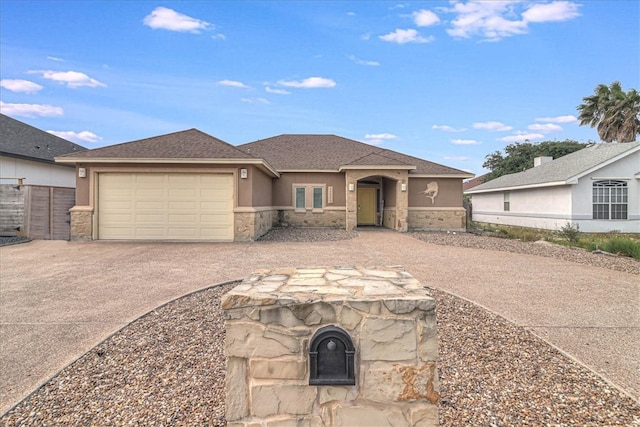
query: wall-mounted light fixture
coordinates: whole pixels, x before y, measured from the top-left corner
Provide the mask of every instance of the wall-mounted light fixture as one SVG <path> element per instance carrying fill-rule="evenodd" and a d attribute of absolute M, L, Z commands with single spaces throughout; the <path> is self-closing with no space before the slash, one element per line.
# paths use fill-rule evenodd
<path fill-rule="evenodd" d="M 248 170 L 246 168 L 242 168 L 241 170 L 240 168 L 240 178 L 245 179 L 248 177 Z"/>
<path fill-rule="evenodd" d="M 355 189 L 355 185 L 353 183 L 349 183 L 348 188 L 350 192 L 353 192 Z"/>
<path fill-rule="evenodd" d="M 406 190 L 407 192 L 407 184 L 404 182 L 402 182 L 401 185 L 401 191 L 405 192 Z"/>
<path fill-rule="evenodd" d="M 81 167 L 79 168 L 78 169 L 78 177 L 82 178 L 86 178 L 86 168 L 82 167 Z"/>

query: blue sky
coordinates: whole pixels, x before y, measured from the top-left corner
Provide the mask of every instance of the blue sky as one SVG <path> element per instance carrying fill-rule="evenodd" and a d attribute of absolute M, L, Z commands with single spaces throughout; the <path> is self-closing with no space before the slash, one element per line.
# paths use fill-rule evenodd
<path fill-rule="evenodd" d="M 595 129 L 578 125 L 576 106 L 601 83 L 621 82 L 623 89 L 640 88 L 640 2 L 634 0 L 578 1 L 399 1 L 52 1 L 0 0 L 0 108 L 2 113 L 91 148 L 196 128 L 235 145 L 285 133 L 329 133 L 363 141 L 481 175 L 485 156 L 513 142 L 573 139 L 584 142 L 598 139 Z"/>

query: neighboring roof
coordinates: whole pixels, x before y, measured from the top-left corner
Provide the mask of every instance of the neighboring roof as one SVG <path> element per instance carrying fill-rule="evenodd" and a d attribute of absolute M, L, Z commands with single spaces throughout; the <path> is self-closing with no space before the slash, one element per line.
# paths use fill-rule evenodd
<path fill-rule="evenodd" d="M 470 189 L 475 187 L 483 183 L 486 178 L 488 174 L 484 174 L 463 182 L 463 192 L 465 192 Z"/>
<path fill-rule="evenodd" d="M 521 172 L 502 176 L 477 186 L 467 191 L 468 194 L 523 188 L 575 184 L 579 178 L 629 155 L 640 151 L 640 142 L 632 142 L 630 143 L 600 143 L 592 145 L 554 160 Z"/>
<path fill-rule="evenodd" d="M 49 163 L 54 163 L 54 157 L 70 153 L 84 152 L 86 148 L 12 118 L 0 113 L 0 154 L 5 156 L 25 159 L 35 161 Z"/>
<path fill-rule="evenodd" d="M 375 168 L 398 168 L 410 170 L 410 175 L 423 175 L 434 176 L 438 175 L 457 176 L 464 178 L 472 178 L 473 174 L 396 152 L 335 135 L 285 134 L 241 145 L 237 147 L 250 155 L 265 159 L 281 172 L 304 171 L 328 171 L 335 172 L 346 169 L 356 169 L 368 166 Z"/>
<path fill-rule="evenodd" d="M 173 133 L 104 147 L 59 157 L 55 160 L 65 163 L 89 162 L 102 163 L 153 163 L 182 163 L 186 162 L 195 163 L 244 163 L 259 164 L 276 176 L 279 175 L 272 167 L 261 160 L 242 151 L 230 144 L 196 129 L 192 129 Z"/>

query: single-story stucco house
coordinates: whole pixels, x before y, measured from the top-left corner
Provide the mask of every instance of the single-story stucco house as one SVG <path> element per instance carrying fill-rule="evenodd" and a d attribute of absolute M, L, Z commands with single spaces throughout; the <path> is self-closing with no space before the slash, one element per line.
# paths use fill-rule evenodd
<path fill-rule="evenodd" d="M 273 227 L 279 225 L 341 228 L 351 230 L 361 225 L 383 226 L 400 231 L 412 229 L 464 230 L 466 225 L 465 211 L 462 205 L 462 180 L 474 176 L 470 173 L 335 135 L 283 135 L 235 146 L 195 129 L 173 133 L 55 158 L 60 163 L 75 164 L 77 175 L 76 205 L 71 209 L 71 239 L 116 240 L 180 240 L 237 241 L 257 239 Z"/>
<path fill-rule="evenodd" d="M 54 158 L 61 155 L 85 151 L 84 147 L 34 127 L 0 113 L 0 184 L 19 184 L 75 188 L 75 171 L 72 165 L 61 163 L 55 163 Z"/>
<path fill-rule="evenodd" d="M 550 158 L 537 158 L 532 168 L 519 173 L 505 175 L 467 190 L 465 194 L 471 195 L 473 207 L 472 220 L 477 222 L 553 230 L 558 230 L 569 224 L 585 232 L 604 232 L 617 231 L 627 233 L 640 233 L 640 142 L 625 143 L 598 143 L 554 160 Z"/>
<path fill-rule="evenodd" d="M 61 155 L 86 151 L 84 147 L 34 127 L 0 113 L 0 236 L 23 236 L 35 239 L 45 239 L 66 240 L 70 239 L 69 210 L 74 205 L 76 177 L 74 165 L 55 163 L 54 158 Z"/>

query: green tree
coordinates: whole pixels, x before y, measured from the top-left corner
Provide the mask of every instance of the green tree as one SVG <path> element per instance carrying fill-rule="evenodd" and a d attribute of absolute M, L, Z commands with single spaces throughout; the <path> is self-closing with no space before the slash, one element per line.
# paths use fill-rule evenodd
<path fill-rule="evenodd" d="M 601 84 L 595 88 L 594 95 L 583 98 L 583 103 L 578 106 L 580 125 L 588 125 L 596 128 L 599 136 L 604 142 L 630 142 L 635 141 L 637 136 L 640 132 L 640 94 L 634 89 L 624 92 L 619 82 L 615 81 L 609 86 Z"/>
<path fill-rule="evenodd" d="M 521 172 L 532 167 L 533 167 L 535 157 L 549 156 L 555 159 L 586 147 L 588 143 L 581 143 L 571 140 L 563 141 L 545 141 L 538 143 L 533 143 L 527 142 L 510 144 L 504 148 L 505 155 L 500 151 L 496 151 L 486 156 L 485 161 L 482 166 L 491 171 L 487 176 L 484 181 L 490 180 L 506 174 Z"/>

